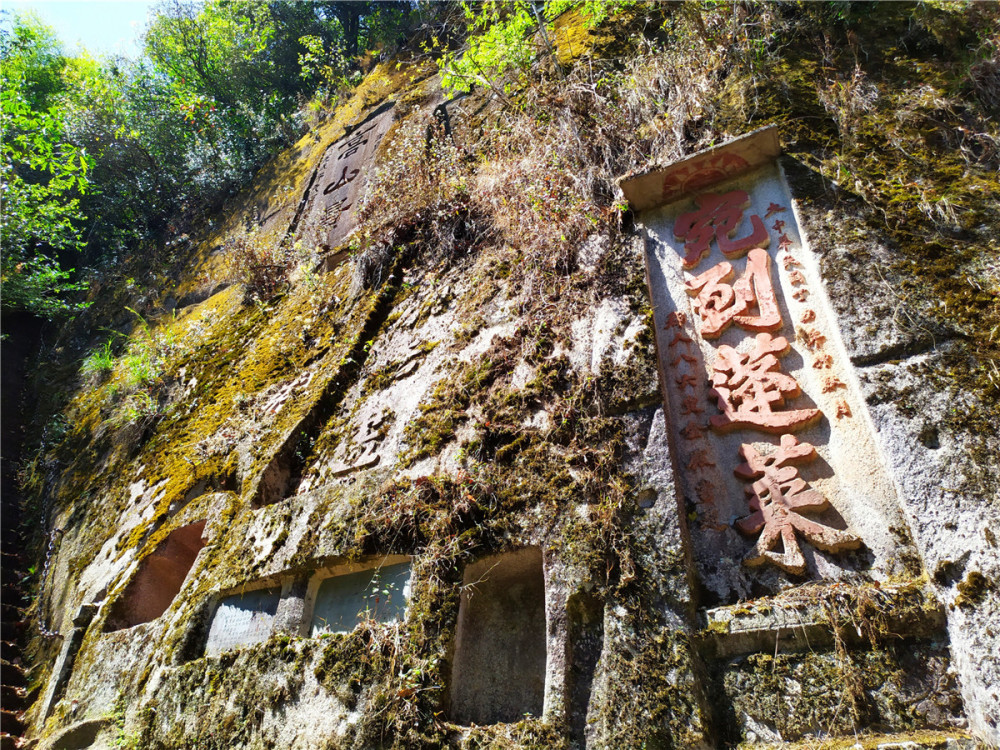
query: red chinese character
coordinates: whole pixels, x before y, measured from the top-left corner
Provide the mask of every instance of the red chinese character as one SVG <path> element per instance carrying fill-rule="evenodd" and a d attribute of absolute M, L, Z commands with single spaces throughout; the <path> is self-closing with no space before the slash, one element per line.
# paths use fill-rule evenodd
<path fill-rule="evenodd" d="M 768 207 L 767 213 L 765 214 L 765 218 L 768 218 L 775 213 L 779 212 L 783 212 L 787 210 L 787 208 L 773 202 L 771 202 Z"/>
<path fill-rule="evenodd" d="M 689 354 L 682 354 L 671 360 L 671 365 L 675 367 L 679 365 L 682 360 L 687 363 L 693 365 L 697 364 L 697 359 Z"/>
<path fill-rule="evenodd" d="M 716 488 L 713 483 L 706 479 L 702 479 L 695 486 L 699 501 L 708 505 L 714 505 L 716 502 Z"/>
<path fill-rule="evenodd" d="M 811 328 L 801 328 L 799 331 L 800 336 L 808 348 L 814 350 L 822 348 L 826 341 L 826 337 L 819 330 Z"/>
<path fill-rule="evenodd" d="M 685 324 L 687 317 L 685 313 L 678 311 L 674 311 L 667 315 L 664 327 L 666 329 L 677 327 L 680 328 Z"/>
<path fill-rule="evenodd" d="M 782 234 L 779 238 L 779 243 L 778 247 L 779 251 L 788 251 L 793 244 L 791 239 L 786 234 Z"/>
<path fill-rule="evenodd" d="M 755 214 L 750 216 L 752 233 L 744 238 L 732 239 L 742 221 L 743 210 L 751 204 L 747 192 L 739 190 L 720 195 L 708 193 L 696 197 L 697 210 L 682 214 L 675 220 L 674 233 L 677 238 L 685 241 L 683 267 L 694 268 L 710 250 L 710 241 L 715 238 L 723 254 L 730 258 L 738 258 L 754 247 L 768 247 L 770 237 L 760 217 Z"/>
<path fill-rule="evenodd" d="M 773 338 L 767 333 L 757 334 L 754 350 L 742 355 L 730 346 L 722 345 L 713 369 L 711 396 L 716 397 L 721 414 L 710 417 L 711 428 L 722 433 L 740 427 L 754 427 L 770 432 L 783 432 L 805 427 L 821 417 L 822 413 L 817 409 L 804 409 L 775 412 L 775 407 L 781 406 L 787 398 L 798 396 L 802 390 L 793 377 L 778 371 L 779 361 L 775 355 L 785 353 L 790 346 L 784 337 Z"/>
<path fill-rule="evenodd" d="M 849 405 L 845 399 L 839 399 L 836 405 L 836 415 L 837 419 L 852 417 L 852 412 Z"/>
<path fill-rule="evenodd" d="M 743 560 L 747 566 L 757 566 L 769 562 L 790 573 L 801 574 L 805 569 L 805 561 L 798 544 L 797 533 L 819 549 L 830 552 L 859 548 L 861 540 L 854 534 L 817 523 L 803 517 L 802 512 L 820 512 L 829 508 L 829 501 L 819 492 L 808 487 L 793 464 L 811 461 L 816 457 L 815 447 L 808 443 L 799 443 L 793 435 L 782 435 L 779 449 L 768 456 L 761 456 L 752 445 L 743 444 L 740 451 L 745 461 L 734 471 L 739 478 L 756 481 L 747 489 L 751 514 L 737 522 L 737 528 L 744 534 L 761 533 L 754 548 Z M 773 551 L 780 539 L 783 552 Z"/>
<path fill-rule="evenodd" d="M 791 295 L 800 302 L 804 302 L 808 298 L 809 294 L 808 289 L 804 288 L 800 288 Z"/>
<path fill-rule="evenodd" d="M 692 374 L 684 374 L 674 379 L 679 389 L 682 390 L 688 387 L 695 389 L 697 385 L 697 380 Z"/>
<path fill-rule="evenodd" d="M 799 270 L 795 269 L 790 271 L 788 275 L 790 283 L 796 286 L 800 286 L 806 284 L 806 280 L 803 274 Z"/>
<path fill-rule="evenodd" d="M 803 313 L 800 319 L 801 323 L 808 323 L 813 322 L 816 318 L 815 312 L 811 309 L 806 309 Z"/>
<path fill-rule="evenodd" d="M 839 388 L 846 388 L 846 384 L 837 377 L 833 375 L 828 375 L 823 379 L 822 392 L 827 393 L 832 392 Z"/>
<path fill-rule="evenodd" d="M 702 438 L 704 435 L 704 429 L 699 425 L 693 421 L 690 421 L 679 433 L 687 440 L 694 440 Z"/>
<path fill-rule="evenodd" d="M 734 321 L 743 328 L 754 332 L 771 331 L 781 328 L 782 322 L 770 275 L 770 258 L 765 250 L 753 249 L 749 254 L 744 276 L 732 285 L 725 283 L 732 278 L 733 272 L 731 263 L 723 262 L 685 283 L 688 295 L 696 296 L 693 305 L 703 322 L 701 333 L 705 339 L 715 339 Z M 755 303 L 758 309 L 757 314 L 745 314 Z"/>
<path fill-rule="evenodd" d="M 783 229 L 786 224 L 787 223 L 780 219 L 776 220 L 772 226 L 772 229 L 780 235 L 783 231 Z"/>
<path fill-rule="evenodd" d="M 816 356 L 812 366 L 816 369 L 830 369 L 833 363 L 832 356 L 824 353 Z"/>
<path fill-rule="evenodd" d="M 691 343 L 692 339 L 684 334 L 680 329 L 675 334 L 673 338 L 667 346 L 672 347 L 679 343 Z"/>
<path fill-rule="evenodd" d="M 801 266 L 801 263 L 792 256 L 790 255 L 784 255 L 782 262 L 786 270 L 790 270 L 794 266 Z"/>
<path fill-rule="evenodd" d="M 704 448 L 693 452 L 691 457 L 687 464 L 687 470 L 691 472 L 697 471 L 698 469 L 705 468 L 714 467 L 716 464 L 708 458 L 707 452 Z"/>
<path fill-rule="evenodd" d="M 704 410 L 700 407 L 698 400 L 695 396 L 687 396 L 682 401 L 682 406 L 681 415 L 688 415 L 696 413 L 703 413 Z"/>

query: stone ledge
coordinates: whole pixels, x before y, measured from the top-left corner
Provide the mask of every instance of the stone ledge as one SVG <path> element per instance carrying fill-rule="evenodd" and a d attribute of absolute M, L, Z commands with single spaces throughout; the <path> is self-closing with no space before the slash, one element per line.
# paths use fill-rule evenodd
<path fill-rule="evenodd" d="M 837 633 L 848 644 L 870 643 L 895 638 L 929 638 L 940 635 L 944 638 L 945 617 L 944 608 L 922 581 L 891 585 L 865 584 L 857 585 L 837 583 L 811 584 L 787 591 L 777 596 L 706 610 L 702 613 L 703 627 L 697 638 L 699 648 L 707 658 L 721 658 L 757 652 L 783 652 L 805 650 L 834 643 Z"/>
<path fill-rule="evenodd" d="M 900 734 L 878 735 L 833 739 L 811 739 L 793 743 L 742 743 L 739 750 L 795 750 L 799 749 L 818 750 L 975 750 L 983 746 L 963 732 L 952 730 L 927 730 Z"/>

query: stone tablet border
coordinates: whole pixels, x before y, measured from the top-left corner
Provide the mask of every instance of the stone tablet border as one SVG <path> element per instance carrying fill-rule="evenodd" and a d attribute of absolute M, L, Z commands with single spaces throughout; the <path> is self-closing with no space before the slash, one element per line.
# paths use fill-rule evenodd
<path fill-rule="evenodd" d="M 639 212 L 660 206 L 704 188 L 719 181 L 737 176 L 769 162 L 781 154 L 778 126 L 771 125 L 735 139 L 699 152 L 663 167 L 657 167 L 639 174 L 620 178 L 617 183 L 634 211 Z"/>

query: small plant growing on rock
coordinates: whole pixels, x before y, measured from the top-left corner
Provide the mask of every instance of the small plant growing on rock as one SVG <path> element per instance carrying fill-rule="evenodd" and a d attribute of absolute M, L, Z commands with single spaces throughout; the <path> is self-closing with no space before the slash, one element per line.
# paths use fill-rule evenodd
<path fill-rule="evenodd" d="M 111 340 L 109 339 L 100 347 L 91 352 L 83 361 L 81 367 L 81 374 L 92 381 L 99 382 L 112 373 L 114 366 L 114 355 L 112 351 Z"/>
<path fill-rule="evenodd" d="M 294 258 L 287 248 L 267 244 L 254 232 L 238 234 L 227 241 L 225 247 L 227 271 L 230 279 L 243 286 L 245 303 L 255 300 L 267 302 L 286 290 L 289 284 L 289 275 L 294 265 Z"/>

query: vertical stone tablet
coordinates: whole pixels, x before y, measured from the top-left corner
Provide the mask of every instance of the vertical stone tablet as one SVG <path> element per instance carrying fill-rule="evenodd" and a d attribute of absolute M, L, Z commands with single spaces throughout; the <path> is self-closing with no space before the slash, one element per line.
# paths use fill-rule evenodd
<path fill-rule="evenodd" d="M 520 721 L 525 715 L 542 716 L 544 698 L 546 655 L 545 591 L 541 550 L 533 547 L 480 560 L 466 568 L 460 606 L 451 688 L 451 717 L 460 724 L 483 724 Z"/>
<path fill-rule="evenodd" d="M 207 639 L 205 651 L 205 656 L 215 656 L 227 651 L 265 641 L 270 637 L 280 598 L 281 588 L 270 588 L 253 591 L 249 591 L 229 596 L 221 600 L 213 616 Z"/>
<path fill-rule="evenodd" d="M 372 160 L 381 141 L 393 120 L 393 103 L 388 103 L 377 110 L 364 121 L 328 148 L 319 165 L 308 195 L 302 221 L 301 239 L 307 248 L 333 249 L 337 247 L 355 225 L 354 215 L 368 178 Z"/>
<path fill-rule="evenodd" d="M 619 182 L 633 206 L 640 207 L 647 237 L 646 259 L 666 409 L 693 554 L 701 581 L 719 604 L 774 593 L 803 579 L 837 579 L 861 572 L 882 580 L 911 572 L 904 567 L 915 551 L 894 530 L 906 527 L 894 485 L 885 467 L 871 428 L 815 261 L 797 221 L 794 202 L 775 158 L 779 153 L 776 130 L 771 127 L 661 169 Z"/>

